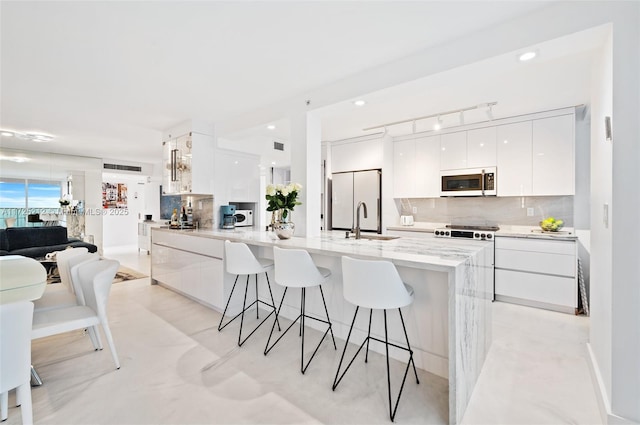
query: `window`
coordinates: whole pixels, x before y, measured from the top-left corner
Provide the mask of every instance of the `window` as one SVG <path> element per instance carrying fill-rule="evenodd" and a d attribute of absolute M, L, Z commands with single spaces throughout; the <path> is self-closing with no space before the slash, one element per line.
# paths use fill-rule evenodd
<path fill-rule="evenodd" d="M 29 179 L 27 189 L 27 204 L 28 208 L 59 208 L 60 206 L 59 201 L 61 197 L 61 187 L 59 182 L 32 181 Z"/>

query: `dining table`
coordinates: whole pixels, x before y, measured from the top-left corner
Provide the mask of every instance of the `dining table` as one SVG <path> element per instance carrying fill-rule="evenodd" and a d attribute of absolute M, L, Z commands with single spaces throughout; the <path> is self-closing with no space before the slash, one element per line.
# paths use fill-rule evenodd
<path fill-rule="evenodd" d="M 24 301 L 33 301 L 42 297 L 46 286 L 47 278 L 47 272 L 44 266 L 39 262 L 32 258 L 16 255 L 8 255 L 4 256 L 0 256 L 0 304 L 5 304 Z M 35 369 L 31 366 L 32 382 L 35 385 L 42 385 L 42 382 Z"/>

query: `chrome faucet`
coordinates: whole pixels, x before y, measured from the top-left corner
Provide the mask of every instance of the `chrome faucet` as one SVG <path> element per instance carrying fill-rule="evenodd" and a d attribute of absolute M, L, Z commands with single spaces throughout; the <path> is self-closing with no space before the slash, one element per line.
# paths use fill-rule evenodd
<path fill-rule="evenodd" d="M 367 207 L 365 202 L 361 201 L 360 201 L 357 206 L 356 217 L 356 226 L 354 230 L 355 235 L 355 239 L 360 239 L 361 237 L 360 232 L 361 234 L 360 227 L 360 207 L 363 206 L 364 208 L 364 218 L 367 218 Z"/>

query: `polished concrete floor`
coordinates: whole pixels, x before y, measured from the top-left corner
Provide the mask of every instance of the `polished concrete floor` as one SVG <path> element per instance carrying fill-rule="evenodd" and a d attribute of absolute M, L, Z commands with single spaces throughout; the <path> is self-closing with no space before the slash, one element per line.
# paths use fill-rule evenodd
<path fill-rule="evenodd" d="M 265 357 L 263 351 L 269 329 L 264 325 L 240 349 L 236 344 L 238 326 L 233 324 L 220 332 L 216 331 L 220 314 L 157 285 L 149 285 L 149 278 L 113 284 L 109 306 L 109 318 L 122 367 L 116 371 L 108 348 L 94 352 L 88 337 L 80 331 L 33 341 L 32 359 L 45 384 L 32 390 L 35 424 L 93 424 L 338 423 L 355 424 L 388 423 L 385 358 L 373 352 L 367 364 L 359 358 L 335 392 L 330 389 L 344 342 L 337 339 L 338 351 L 326 339 L 305 375 L 300 374 L 300 339 L 292 331 Z M 464 419 L 464 424 L 598 424 L 600 418 L 587 364 L 588 318 L 574 316 L 500 303 L 494 303 L 494 342 Z M 447 381 L 419 369 L 420 385 L 409 374 L 396 419 L 397 423 L 448 423 Z M 149 273 L 149 256 L 132 247 L 106 250 L 105 256 L 119 260 L 123 265 L 145 273 Z M 400 362 L 392 361 L 393 385 L 396 391 L 404 366 Z M 7 425 L 22 423 L 19 409 L 11 406 Z M 308 330 L 308 351 L 321 334 Z M 14 404 L 13 392 L 10 397 L 10 406 Z"/>

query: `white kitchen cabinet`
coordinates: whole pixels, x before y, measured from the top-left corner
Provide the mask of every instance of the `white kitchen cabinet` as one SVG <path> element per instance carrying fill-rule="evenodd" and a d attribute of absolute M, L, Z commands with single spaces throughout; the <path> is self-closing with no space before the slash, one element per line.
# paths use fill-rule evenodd
<path fill-rule="evenodd" d="M 162 224 L 155 222 L 139 222 L 138 225 L 138 250 L 146 250 L 149 255 L 151 251 L 151 227 L 158 227 Z"/>
<path fill-rule="evenodd" d="M 440 157 L 440 169 L 443 170 L 467 168 L 467 132 L 465 131 L 450 133 L 440 135 L 440 144 L 441 148 Z"/>
<path fill-rule="evenodd" d="M 420 198 L 424 198 L 439 197 L 441 187 L 440 180 L 440 135 L 421 138 L 415 140 L 415 193 L 413 197 Z"/>
<path fill-rule="evenodd" d="M 577 245 L 575 240 L 560 240 L 536 238 L 524 238 L 496 237 L 495 244 L 495 296 L 497 300 L 570 313 L 576 313 L 578 305 L 577 252 Z"/>
<path fill-rule="evenodd" d="M 152 260 L 151 275 L 152 281 L 162 284 L 180 293 L 211 307 L 222 310 L 226 301 L 225 294 L 225 277 L 223 259 L 224 241 L 204 238 L 197 238 L 186 235 L 154 231 L 152 237 Z"/>
<path fill-rule="evenodd" d="M 532 196 L 532 121 L 525 121 L 504 125 L 496 126 L 497 156 L 497 196 Z"/>
<path fill-rule="evenodd" d="M 574 153 L 575 135 L 575 114 L 568 114 L 554 117 L 532 120 L 532 174 L 533 178 L 532 187 L 533 195 L 539 196 L 546 195 L 575 195 L 575 158 Z"/>
<path fill-rule="evenodd" d="M 440 135 L 394 142 L 393 198 L 419 198 L 438 197 L 440 189 Z"/>
<path fill-rule="evenodd" d="M 163 194 L 213 194 L 214 169 L 211 165 L 214 159 L 215 142 L 212 136 L 189 132 L 189 133 L 163 141 Z"/>
<path fill-rule="evenodd" d="M 418 171 L 416 165 L 417 161 L 416 154 L 416 143 L 415 139 L 394 142 L 393 178 L 393 198 L 411 198 L 416 197 L 416 183 L 418 179 L 417 174 Z"/>
<path fill-rule="evenodd" d="M 332 173 L 353 171 L 356 170 L 381 169 L 383 165 L 383 146 L 382 139 L 369 140 L 354 142 L 332 144 L 331 151 L 331 169 Z"/>
<path fill-rule="evenodd" d="M 467 167 L 471 168 L 494 167 L 496 166 L 496 126 L 491 126 L 467 131 Z"/>
<path fill-rule="evenodd" d="M 215 173 L 214 194 L 216 201 L 221 203 L 236 202 L 259 202 L 260 178 L 259 157 L 255 155 L 220 149 L 216 149 L 214 163 Z"/>

